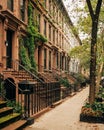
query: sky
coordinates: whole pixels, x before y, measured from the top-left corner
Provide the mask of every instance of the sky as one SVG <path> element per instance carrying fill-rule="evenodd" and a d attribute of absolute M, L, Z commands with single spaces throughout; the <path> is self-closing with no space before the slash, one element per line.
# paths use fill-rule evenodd
<path fill-rule="evenodd" d="M 79 7 L 80 8 L 83 9 L 84 7 L 85 0 L 63 0 L 64 3 L 66 7 L 67 12 L 68 10 L 69 16 L 74 26 L 75 26 L 79 25 L 77 23 L 80 16 L 81 15 L 85 15 L 78 12 Z M 84 34 L 80 32 L 79 36 L 82 40 L 83 39 L 86 37 L 83 35 Z"/>
<path fill-rule="evenodd" d="M 84 6 L 84 0 L 63 0 L 64 3 L 69 14 L 70 18 L 75 26 L 76 24 L 77 26 L 77 22 L 80 15 L 80 13 L 78 13 L 78 8 L 83 8 Z"/>

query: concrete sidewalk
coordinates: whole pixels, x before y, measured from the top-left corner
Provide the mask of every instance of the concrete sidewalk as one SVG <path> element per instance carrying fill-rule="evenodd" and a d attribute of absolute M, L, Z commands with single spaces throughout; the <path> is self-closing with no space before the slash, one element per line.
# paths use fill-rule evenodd
<path fill-rule="evenodd" d="M 85 123 L 79 121 L 79 117 L 82 105 L 83 105 L 88 96 L 89 90 L 88 86 L 87 88 L 86 88 L 80 92 L 78 92 L 75 96 L 71 97 L 70 97 L 64 102 L 55 108 L 54 108 L 50 111 L 46 113 L 36 120 L 34 124 L 24 129 L 27 130 L 104 130 L 104 126 L 103 124 L 99 124 Z"/>

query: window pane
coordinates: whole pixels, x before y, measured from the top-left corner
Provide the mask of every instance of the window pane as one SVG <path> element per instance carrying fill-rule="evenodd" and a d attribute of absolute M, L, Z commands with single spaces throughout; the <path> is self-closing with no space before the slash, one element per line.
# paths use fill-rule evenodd
<path fill-rule="evenodd" d="M 49 70 L 51 70 L 51 51 L 49 51 Z"/>
<path fill-rule="evenodd" d="M 44 50 L 44 69 L 46 69 L 47 56 L 47 52 L 45 48 Z"/>
<path fill-rule="evenodd" d="M 7 3 L 7 8 L 12 11 L 13 11 L 13 0 L 8 0 Z"/>
<path fill-rule="evenodd" d="M 20 3 L 20 7 L 21 19 L 22 20 L 24 21 L 25 19 L 25 0 L 21 0 Z"/>
<path fill-rule="evenodd" d="M 46 37 L 46 21 L 44 19 L 44 34 Z"/>

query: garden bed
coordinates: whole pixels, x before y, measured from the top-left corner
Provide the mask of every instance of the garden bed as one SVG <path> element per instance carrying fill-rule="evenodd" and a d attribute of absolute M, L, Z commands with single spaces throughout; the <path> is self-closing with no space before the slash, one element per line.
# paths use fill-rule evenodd
<path fill-rule="evenodd" d="M 88 102 L 85 103 L 83 107 L 82 105 L 80 117 L 80 121 L 92 123 L 103 123 L 104 125 L 104 88 L 102 87 L 100 87 L 99 91 L 95 99 L 95 101 L 91 104 Z"/>
<path fill-rule="evenodd" d="M 90 116 L 82 114 L 80 114 L 80 121 L 84 122 L 93 123 L 104 123 L 104 117 L 98 117 Z"/>

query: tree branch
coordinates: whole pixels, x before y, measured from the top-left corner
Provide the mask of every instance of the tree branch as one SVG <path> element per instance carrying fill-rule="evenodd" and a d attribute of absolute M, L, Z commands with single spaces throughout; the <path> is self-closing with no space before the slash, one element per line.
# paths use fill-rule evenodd
<path fill-rule="evenodd" d="M 101 7 L 102 3 L 102 0 L 98 0 L 96 8 L 95 14 L 97 18 L 98 19 Z"/>
<path fill-rule="evenodd" d="M 93 21 L 94 16 L 94 12 L 92 8 L 91 1 L 90 0 L 86 0 L 90 14 L 90 15 Z"/>

